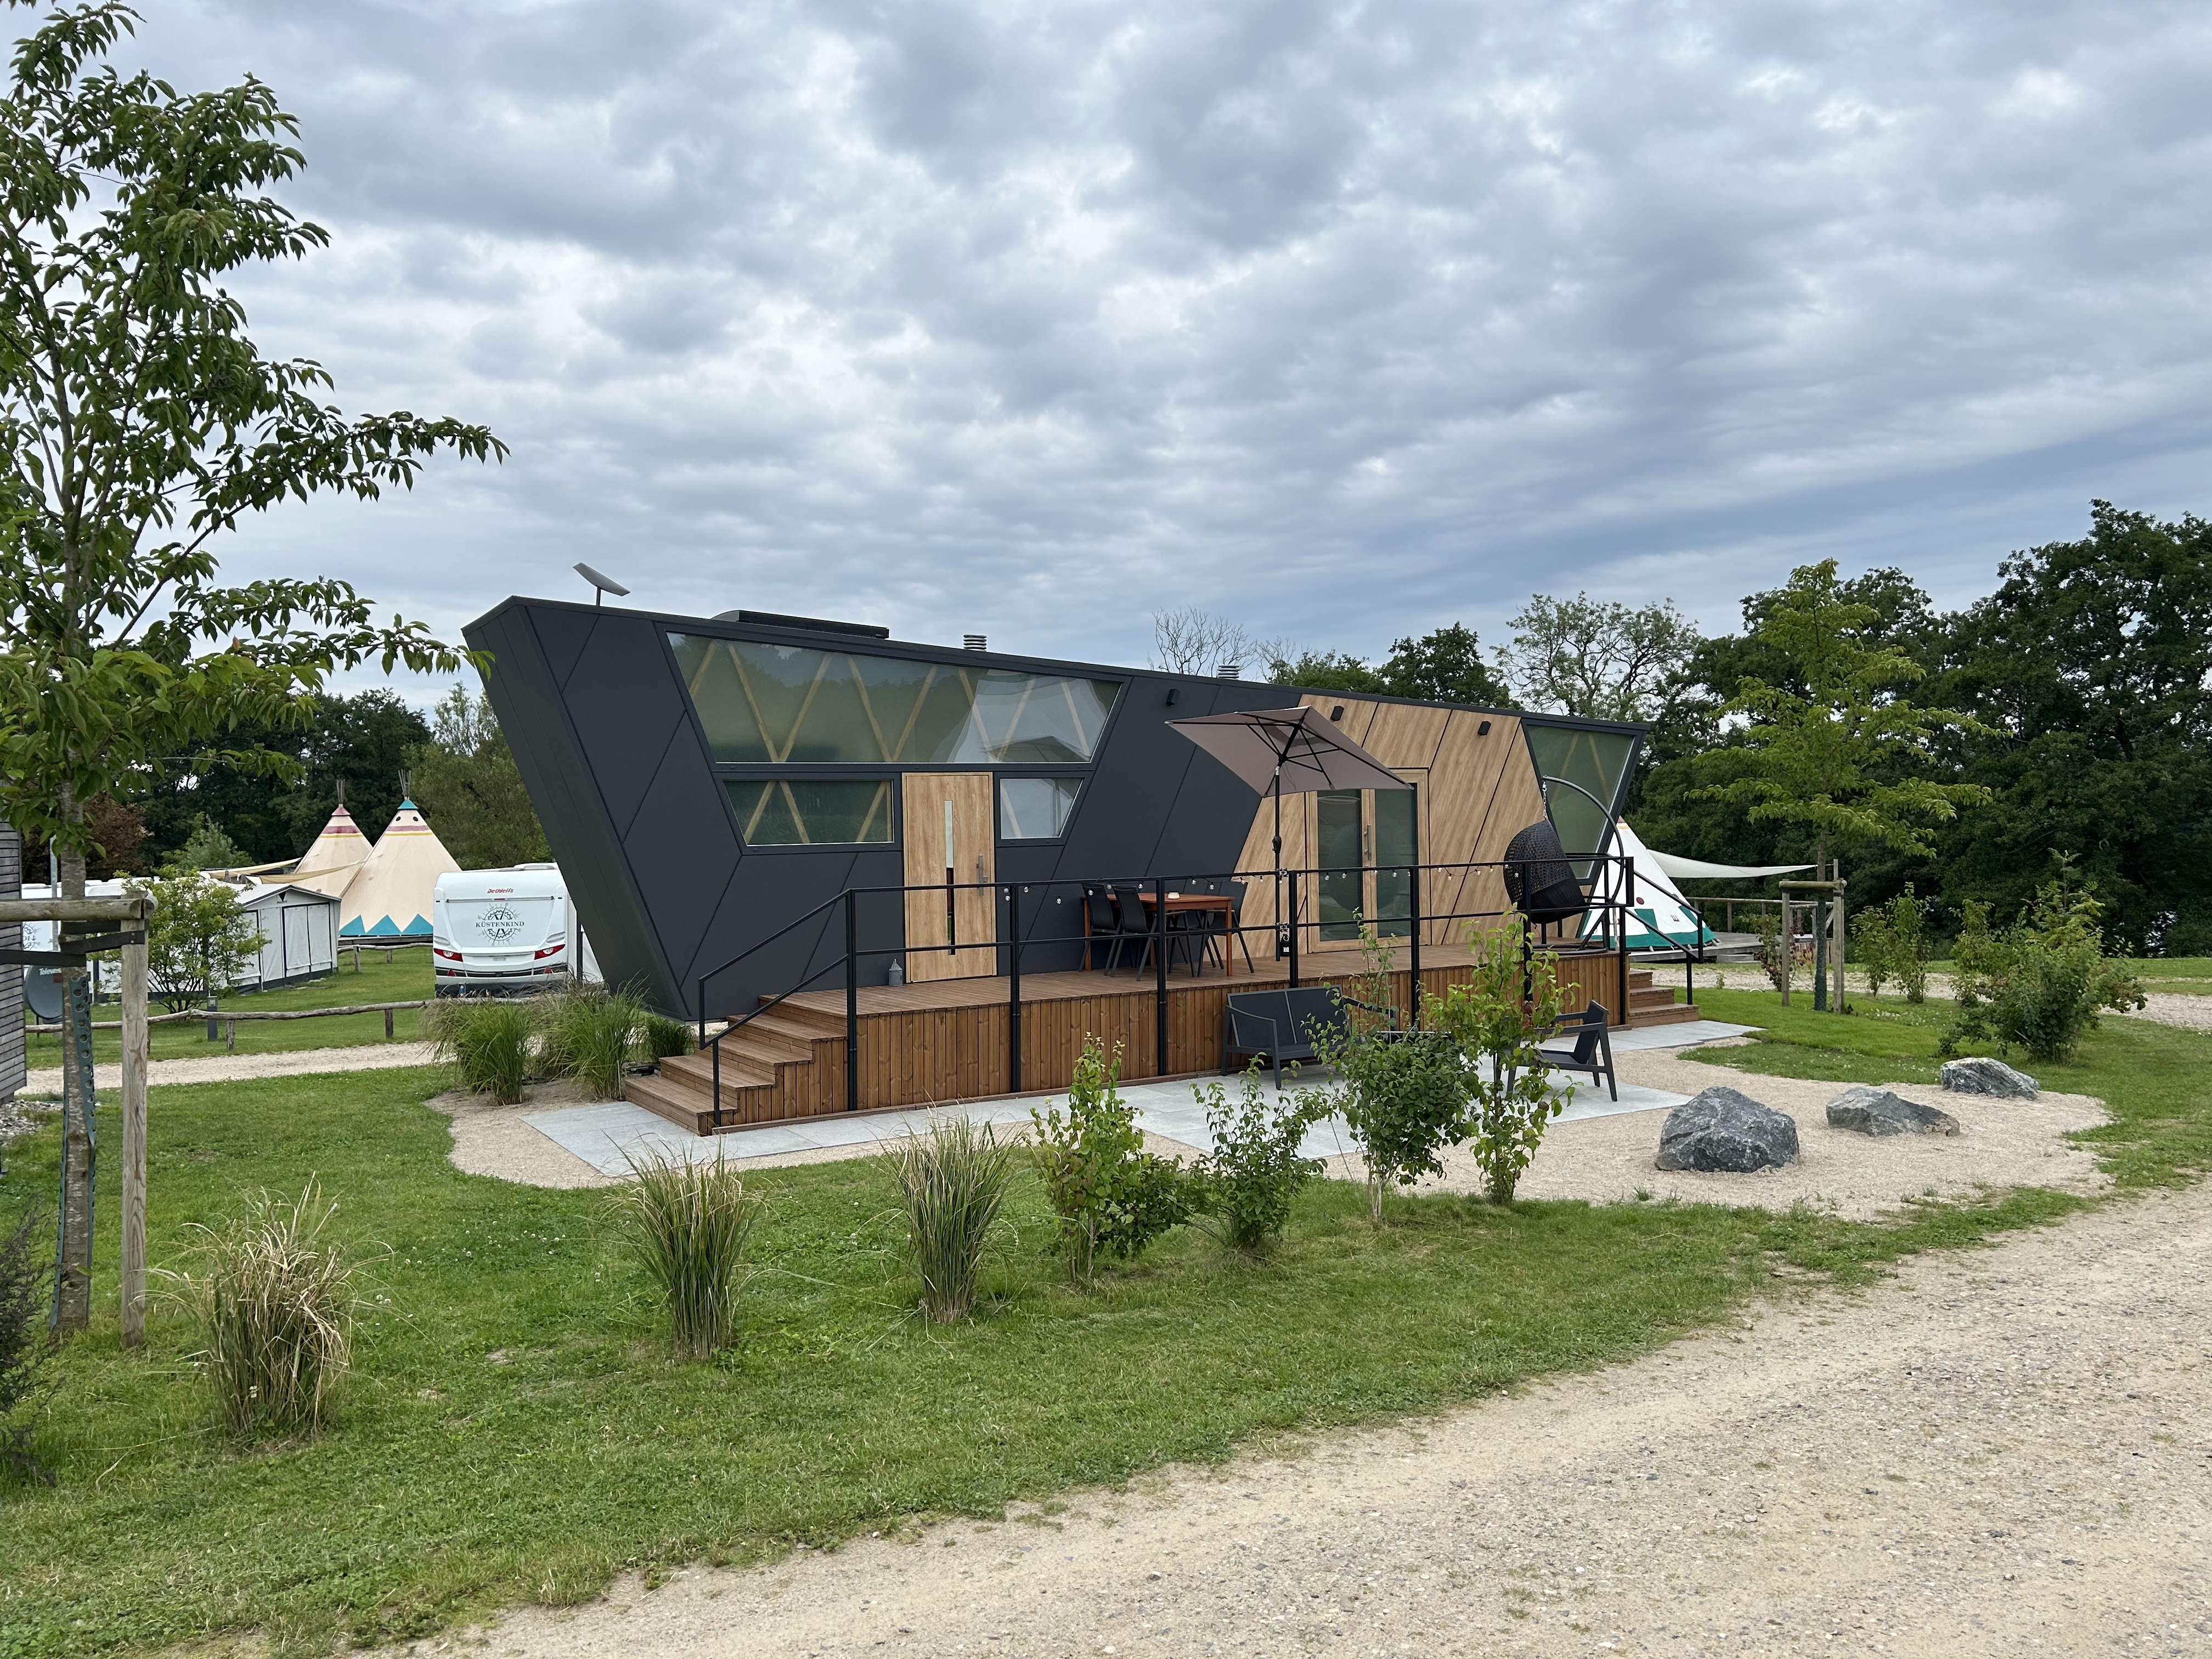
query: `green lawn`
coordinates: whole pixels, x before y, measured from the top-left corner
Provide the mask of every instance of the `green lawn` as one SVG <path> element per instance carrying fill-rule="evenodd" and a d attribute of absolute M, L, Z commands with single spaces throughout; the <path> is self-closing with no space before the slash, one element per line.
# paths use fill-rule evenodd
<path fill-rule="evenodd" d="M 446 1123 L 422 1103 L 446 1079 L 432 1069 L 155 1089 L 151 1113 L 151 1257 L 175 1267 L 191 1222 L 220 1218 L 251 1188 L 292 1189 L 319 1172 L 353 1248 L 377 1255 L 358 1376 L 334 1430 L 308 1445 L 240 1449 L 217 1437 L 189 1365 L 190 1330 L 163 1310 L 143 1358 L 120 1355 L 112 1327 L 114 1158 L 103 1160 L 99 1326 L 70 1347 L 40 1444 L 60 1484 L 0 1494 L 0 1656 L 91 1654 L 265 1628 L 294 1650 L 416 1636 L 494 1604 L 588 1596 L 620 1565 L 756 1559 L 948 1511 L 979 1514 L 1178 1460 L 1215 1460 L 1258 1437 L 1431 1411 L 1540 1374 L 1618 1361 L 1737 1310 L 1776 1261 L 1855 1279 L 1909 1250 L 1961 1245 L 2065 1213 L 2082 1200 L 2027 1188 L 1987 1206 L 1920 1208 L 1887 1227 L 1694 1205 L 1530 1203 L 1504 1210 L 1449 1196 L 1394 1200 L 1388 1228 L 1370 1228 L 1356 1188 L 1333 1182 L 1307 1194 L 1280 1256 L 1254 1265 L 1182 1231 L 1088 1294 L 1069 1287 L 1047 1257 L 1038 1194 L 1025 1182 L 990 1306 L 970 1325 L 925 1329 L 888 1245 L 885 1189 L 866 1163 L 759 1173 L 772 1206 L 742 1347 L 716 1365 L 675 1365 L 664 1358 L 646 1289 L 605 1224 L 604 1194 L 524 1188 L 454 1171 Z M 2094 1083 L 2123 1107 L 2102 1148 L 2132 1180 L 2173 1179 L 2177 1158 L 2203 1143 L 2212 1114 L 2177 1085 L 2209 1052 L 2201 1036 L 2112 1023 L 2068 1087 Z M 1888 1077 L 1927 1027 L 1868 1018 L 1803 1024 L 1794 1013 L 1753 1060 L 1829 1059 Z M 0 1183 L 0 1223 L 52 1193 L 56 1144 L 52 1127 L 16 1149 Z M 1718 994 L 1710 1011 L 1723 1018 L 1764 1012 Z"/>
<path fill-rule="evenodd" d="M 2184 994 L 2212 994 L 2212 958 L 2197 957 L 2124 958 L 2126 967 L 2152 991 Z M 1948 975 L 1953 970 L 1951 963 L 1944 961 L 1929 963 L 1930 971 Z"/>
<path fill-rule="evenodd" d="M 430 951 L 427 945 L 398 951 L 362 952 L 358 973 L 342 950 L 336 975 L 274 991 L 222 998 L 222 1008 L 280 1011 L 428 999 L 433 994 Z M 383 1015 L 368 1014 L 315 1020 L 240 1022 L 236 1050 L 243 1054 L 384 1042 Z M 157 1024 L 151 1028 L 151 1051 L 156 1060 L 224 1054 L 226 1028 L 219 1023 L 217 1041 L 207 1042 L 204 1020 Z M 59 1036 L 29 1036 L 27 1062 L 33 1069 L 61 1065 Z M 395 1012 L 394 1040 L 406 1042 L 419 1039 L 421 1015 L 416 1010 Z M 119 1057 L 119 1031 L 94 1031 L 95 1059 L 101 1062 Z M 116 1004 L 102 1003 L 94 1019 L 111 1020 L 119 1018 Z M 152 1012 L 167 1012 L 158 1002 Z"/>

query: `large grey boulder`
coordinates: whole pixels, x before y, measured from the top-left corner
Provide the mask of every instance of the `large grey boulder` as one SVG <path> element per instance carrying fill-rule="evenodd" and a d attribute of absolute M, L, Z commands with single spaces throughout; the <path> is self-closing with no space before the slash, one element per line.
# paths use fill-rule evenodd
<path fill-rule="evenodd" d="M 1845 1091 L 1826 1105 L 1826 1118 L 1830 1127 L 1876 1137 L 1910 1133 L 1955 1136 L 1962 1133 L 1958 1121 L 1948 1113 L 1905 1099 L 1892 1091 L 1861 1085 Z"/>
<path fill-rule="evenodd" d="M 1795 1120 L 1723 1085 L 1708 1088 L 1670 1112 L 1662 1128 L 1656 1168 L 1745 1173 L 1787 1164 L 1796 1158 L 1800 1148 Z"/>
<path fill-rule="evenodd" d="M 1994 1058 L 1973 1057 L 1946 1061 L 1940 1069 L 1941 1087 L 1948 1091 L 1990 1097 L 2037 1098 L 2039 1088 L 2036 1079 Z"/>

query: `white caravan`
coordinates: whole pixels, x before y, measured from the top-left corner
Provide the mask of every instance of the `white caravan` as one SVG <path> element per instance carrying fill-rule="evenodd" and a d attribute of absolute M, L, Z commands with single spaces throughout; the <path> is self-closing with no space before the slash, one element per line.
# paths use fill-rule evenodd
<path fill-rule="evenodd" d="M 599 982 L 601 975 L 556 863 L 529 863 L 505 869 L 450 872 L 437 877 L 434 893 L 432 939 L 435 996 L 526 994 L 575 981 Z"/>

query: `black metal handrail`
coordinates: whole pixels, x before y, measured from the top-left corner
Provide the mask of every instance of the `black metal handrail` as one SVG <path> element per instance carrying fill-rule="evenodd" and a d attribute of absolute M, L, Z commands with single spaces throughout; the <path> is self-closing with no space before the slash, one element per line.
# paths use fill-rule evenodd
<path fill-rule="evenodd" d="M 1022 1087 L 1022 954 L 1036 944 L 1079 944 L 1090 937 L 1086 932 L 1039 939 L 1025 933 L 1020 898 L 1032 889 L 1151 888 L 1152 927 L 1145 935 L 1154 962 L 1155 1061 L 1164 1073 L 1168 1062 L 1169 890 L 1171 884 L 1255 879 L 1275 872 L 1234 871 L 1119 880 L 1055 877 L 1043 881 L 904 884 L 848 887 L 697 977 L 695 994 L 701 1047 L 710 1054 L 713 1124 L 724 1127 L 720 1079 L 722 1040 L 842 968 L 845 987 L 846 1109 L 859 1110 L 858 975 L 862 959 L 922 951 L 988 949 L 1004 951 L 1009 989 L 1008 1088 L 1018 1094 Z M 1409 876 L 1407 908 L 1404 915 L 1355 919 L 1374 927 L 1405 923 L 1409 969 L 1416 988 L 1412 1018 L 1418 1027 L 1423 925 L 1512 917 L 1516 910 L 1451 910 L 1425 915 L 1420 902 L 1423 875 L 1506 869 L 1507 860 L 1465 860 L 1285 869 L 1280 913 L 1266 927 L 1246 926 L 1232 913 L 1222 932 L 1224 953 L 1255 932 L 1287 937 L 1288 976 L 1293 988 L 1299 983 L 1299 937 L 1307 927 L 1337 925 L 1299 916 L 1299 887 L 1307 878 L 1389 875 Z M 835 908 L 843 910 L 845 940 L 838 955 L 754 1007 L 732 1016 L 711 1037 L 707 1034 L 708 985 L 713 980 Z M 945 945 L 859 947 L 858 905 L 862 897 L 923 893 L 935 896 L 988 891 L 1006 905 L 1006 925 L 989 940 L 962 945 L 957 939 L 957 902 L 950 910 Z M 1626 915 L 1633 892 L 1633 859 L 1620 854 L 1585 854 L 1594 880 L 1600 865 L 1616 864 L 1623 874 L 1620 900 L 1591 894 L 1589 907 L 1622 914 L 1619 927 L 1608 927 L 1619 966 L 1620 1018 L 1626 1023 L 1629 993 Z M 1531 950 L 1526 918 L 1522 920 L 1524 958 Z"/>

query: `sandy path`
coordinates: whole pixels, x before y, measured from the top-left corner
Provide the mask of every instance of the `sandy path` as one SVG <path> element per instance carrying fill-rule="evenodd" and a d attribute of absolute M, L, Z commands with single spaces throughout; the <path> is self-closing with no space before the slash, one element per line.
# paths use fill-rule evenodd
<path fill-rule="evenodd" d="M 490 1630 L 488 1651 L 528 1659 L 987 1654 L 1013 1656 L 1795 1654 L 2201 1654 L 2211 1650 L 2212 1188 L 2098 1211 L 1983 1251 L 1909 1261 L 1896 1281 L 1856 1298 L 1826 1291 L 1785 1298 L 1732 1331 L 1682 1342 L 1635 1364 L 1492 1401 L 1412 1428 L 1328 1436 L 1291 1461 L 1244 1458 L 1218 1473 L 1170 1470 L 1123 1493 L 1077 1494 L 1064 1513 L 993 1525 L 961 1522 L 748 1571 L 687 1570 L 652 1594 L 629 1579 L 605 1601 L 573 1612 L 523 1609 Z M 483 1632 L 412 1650 L 472 1645 Z"/>
<path fill-rule="evenodd" d="M 236 1080 L 258 1078 L 409 1067 L 434 1063 L 433 1045 L 428 1042 L 394 1042 L 242 1054 L 228 1054 L 155 1060 L 149 1066 L 149 1086 Z M 58 1094 L 63 1085 L 63 1072 L 58 1066 L 28 1072 L 22 1091 L 26 1095 Z M 121 1087 L 120 1063 L 96 1063 L 96 1088 L 113 1089 Z"/>

